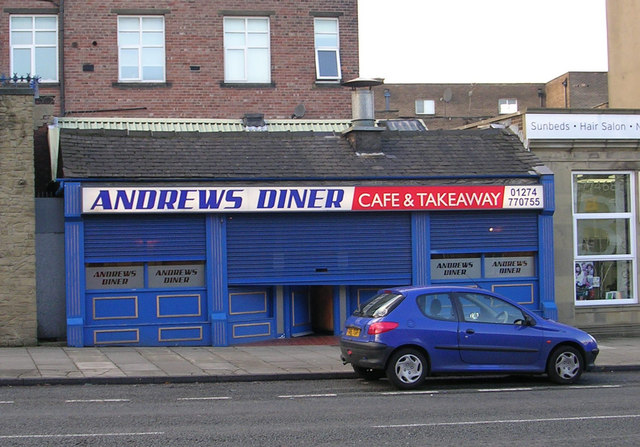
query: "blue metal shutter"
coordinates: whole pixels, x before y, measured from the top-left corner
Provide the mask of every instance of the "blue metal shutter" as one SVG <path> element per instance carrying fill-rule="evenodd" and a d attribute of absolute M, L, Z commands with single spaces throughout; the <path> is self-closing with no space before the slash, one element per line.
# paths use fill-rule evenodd
<path fill-rule="evenodd" d="M 452 212 L 450 213 L 431 213 L 430 219 L 431 251 L 462 251 L 466 252 L 481 251 L 520 250 L 538 250 L 538 227 L 537 222 L 538 216 L 536 212 Z"/>
<path fill-rule="evenodd" d="M 407 284 L 411 282 L 411 222 L 409 213 L 334 213 L 330 214 L 308 213 L 290 214 L 258 214 L 233 216 L 228 219 L 227 232 L 228 275 L 230 283 L 241 284 L 362 284 Z"/>
<path fill-rule="evenodd" d="M 103 216 L 97 217 L 89 216 L 84 219 L 84 236 L 85 260 L 89 262 L 128 261 L 177 260 L 184 259 L 205 259 L 206 253 L 206 239 L 205 220 L 203 216 L 189 215 L 173 216 L 162 216 L 146 215 L 144 216 Z"/>

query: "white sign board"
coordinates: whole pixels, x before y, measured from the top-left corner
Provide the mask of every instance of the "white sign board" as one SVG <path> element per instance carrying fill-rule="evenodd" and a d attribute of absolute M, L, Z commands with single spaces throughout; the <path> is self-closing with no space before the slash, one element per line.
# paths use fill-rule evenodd
<path fill-rule="evenodd" d="M 544 114 L 530 113 L 525 115 L 526 140 L 545 139 L 640 139 L 640 115 L 604 114 Z"/>

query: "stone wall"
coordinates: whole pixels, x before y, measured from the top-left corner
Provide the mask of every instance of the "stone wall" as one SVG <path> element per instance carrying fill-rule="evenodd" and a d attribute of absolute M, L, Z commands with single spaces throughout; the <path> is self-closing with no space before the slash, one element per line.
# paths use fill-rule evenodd
<path fill-rule="evenodd" d="M 20 346 L 37 344 L 36 282 L 35 261 L 35 212 L 33 151 L 34 146 L 33 117 L 34 98 L 32 89 L 6 88 L 0 87 L 0 346 Z"/>

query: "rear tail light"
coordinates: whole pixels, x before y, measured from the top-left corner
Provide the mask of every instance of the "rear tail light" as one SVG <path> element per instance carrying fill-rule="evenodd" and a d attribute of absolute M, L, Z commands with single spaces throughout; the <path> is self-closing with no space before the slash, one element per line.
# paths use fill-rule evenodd
<path fill-rule="evenodd" d="M 396 328 L 400 325 L 395 322 L 377 322 L 371 324 L 368 328 L 368 335 L 375 335 L 387 332 Z"/>

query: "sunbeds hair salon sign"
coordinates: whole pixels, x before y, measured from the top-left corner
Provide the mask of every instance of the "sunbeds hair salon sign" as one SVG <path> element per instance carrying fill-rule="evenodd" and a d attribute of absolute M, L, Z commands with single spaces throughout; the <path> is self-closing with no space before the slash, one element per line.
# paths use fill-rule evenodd
<path fill-rule="evenodd" d="M 83 213 L 164 213 L 207 212 L 291 212 L 380 211 L 461 210 L 518 209 L 543 209 L 543 187 L 539 185 L 489 185 L 485 186 L 440 186 L 406 187 L 370 186 L 340 187 L 313 186 L 295 187 L 132 187 L 87 187 L 82 189 Z"/>

